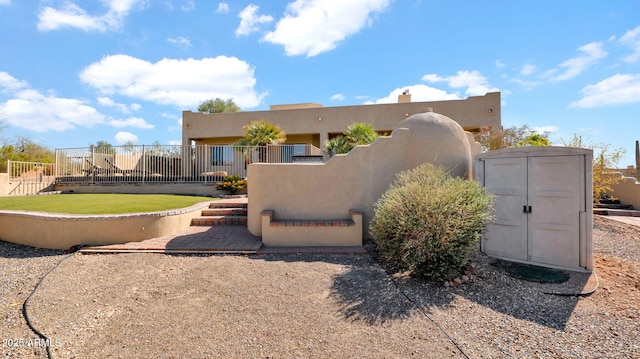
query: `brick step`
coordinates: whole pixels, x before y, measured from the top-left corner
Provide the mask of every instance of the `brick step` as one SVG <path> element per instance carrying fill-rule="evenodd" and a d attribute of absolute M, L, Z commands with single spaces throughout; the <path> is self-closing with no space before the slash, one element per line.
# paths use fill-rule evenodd
<path fill-rule="evenodd" d="M 210 209 L 205 209 L 200 212 L 202 216 L 247 216 L 247 208 L 208 208 Z"/>
<path fill-rule="evenodd" d="M 191 222 L 191 226 L 203 226 L 226 225 L 247 225 L 247 216 L 204 216 L 202 217 L 193 218 Z"/>
<path fill-rule="evenodd" d="M 211 202 L 209 206 L 209 208 L 213 209 L 216 208 L 247 208 L 249 204 L 240 202 Z"/>

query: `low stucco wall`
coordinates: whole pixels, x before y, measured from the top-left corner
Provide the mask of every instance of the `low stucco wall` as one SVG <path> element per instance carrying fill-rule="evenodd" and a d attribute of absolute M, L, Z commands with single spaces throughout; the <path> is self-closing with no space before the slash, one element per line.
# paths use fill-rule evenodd
<path fill-rule="evenodd" d="M 176 194 L 185 195 L 208 196 L 215 197 L 227 194 L 226 191 L 216 190 L 216 183 L 206 184 L 193 183 L 181 184 L 154 184 L 150 183 L 140 184 L 134 184 L 125 183 L 121 184 L 55 184 L 55 191 L 71 191 L 75 193 L 113 193 L 136 194 Z M 246 191 L 242 191 L 238 194 L 246 193 Z"/>
<path fill-rule="evenodd" d="M 640 209 L 640 182 L 638 182 L 636 178 L 623 176 L 621 173 L 617 173 L 621 178 L 619 182 L 611 186 L 613 191 L 608 194 L 620 200 L 621 204 L 626 204 L 633 205 L 635 209 Z"/>
<path fill-rule="evenodd" d="M 8 173 L 0 173 L 0 196 L 4 196 L 8 195 L 10 190 L 9 181 L 9 177 Z"/>
<path fill-rule="evenodd" d="M 429 162 L 449 168 L 452 174 L 460 177 L 471 178 L 472 150 L 467 136 L 461 126 L 445 116 L 433 113 L 425 113 L 412 116 L 398 125 L 390 136 L 380 137 L 370 145 L 358 146 L 347 154 L 334 156 L 325 164 L 252 164 L 248 166 L 248 177 L 249 181 L 248 228 L 253 235 L 262 236 L 261 211 L 274 210 L 276 219 L 311 220 L 348 219 L 349 210 L 359 210 L 363 212 L 363 237 L 369 237 L 369 225 L 374 213 L 373 205 L 388 188 L 398 172 L 414 168 L 423 163 Z M 345 218 L 335 218 L 342 214 Z"/>
<path fill-rule="evenodd" d="M 203 202 L 187 208 L 161 212 L 114 215 L 73 215 L 37 212 L 15 211 L 0 211 L 0 240 L 39 248 L 62 249 L 68 249 L 75 245 L 98 245 L 126 243 L 174 234 L 190 226 L 192 218 L 199 217 L 203 209 L 209 207 L 209 202 Z"/>

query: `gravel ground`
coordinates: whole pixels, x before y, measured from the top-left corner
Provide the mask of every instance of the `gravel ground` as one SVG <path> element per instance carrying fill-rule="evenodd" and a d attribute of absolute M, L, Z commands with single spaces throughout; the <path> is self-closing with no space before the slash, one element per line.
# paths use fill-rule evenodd
<path fill-rule="evenodd" d="M 594 226 L 595 274 L 572 273 L 570 281 L 560 284 L 542 284 L 513 278 L 494 260 L 478 254 L 471 259 L 478 277 L 456 288 L 446 288 L 439 283 L 427 283 L 398 274 L 388 275 L 372 256 L 284 255 L 248 256 L 170 256 L 155 254 L 84 255 L 70 256 L 45 278 L 28 303 L 28 312 L 34 326 L 50 338 L 54 358 L 164 357 L 311 358 L 404 358 L 408 357 L 531 358 L 640 358 L 640 228 L 596 216 Z M 1 294 L 0 315 L 2 319 L 0 357 L 43 358 L 47 355 L 37 344 L 22 317 L 21 304 L 45 274 L 66 256 L 63 252 L 41 250 L 0 242 Z M 598 284 L 594 295 L 581 297 L 548 295 L 542 292 L 577 293 L 593 289 Z"/>

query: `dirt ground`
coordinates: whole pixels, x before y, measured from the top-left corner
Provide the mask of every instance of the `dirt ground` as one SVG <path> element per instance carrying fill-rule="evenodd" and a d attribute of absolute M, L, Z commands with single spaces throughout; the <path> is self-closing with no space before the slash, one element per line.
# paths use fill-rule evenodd
<path fill-rule="evenodd" d="M 184 357 L 201 358 L 317 358 L 321 357 L 380 358 L 531 358 L 640 358 L 640 229 L 597 216 L 594 225 L 595 270 L 593 274 L 571 272 L 568 282 L 556 284 L 529 282 L 511 276 L 492 259 L 480 254 L 474 255 L 471 261 L 477 272 L 476 279 L 455 288 L 446 288 L 440 283 L 429 283 L 386 271 L 369 255 L 170 256 L 158 254 L 66 255 L 60 252 L 39 250 L 0 242 L 0 268 L 3 274 L 0 304 L 1 332 L 0 357 L 45 358 L 43 347 L 11 344 L 35 339 L 22 317 L 21 305 L 48 270 L 55 268 L 42 282 L 28 302 L 27 310 L 33 325 L 51 340 L 53 358 L 180 358 Z M 594 290 L 592 295 L 579 297 L 544 294 L 550 292 L 574 294 Z"/>

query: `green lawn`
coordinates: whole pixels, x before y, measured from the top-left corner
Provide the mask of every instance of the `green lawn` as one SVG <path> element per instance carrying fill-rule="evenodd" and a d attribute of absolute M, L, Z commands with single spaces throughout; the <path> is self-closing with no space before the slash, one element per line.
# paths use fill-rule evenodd
<path fill-rule="evenodd" d="M 215 200 L 210 197 L 155 194 L 60 194 L 58 195 L 22 196 L 10 197 L 0 197 L 0 210 L 20 210 L 75 214 L 116 214 L 140 212 L 153 212 L 188 207 L 197 203 Z"/>

